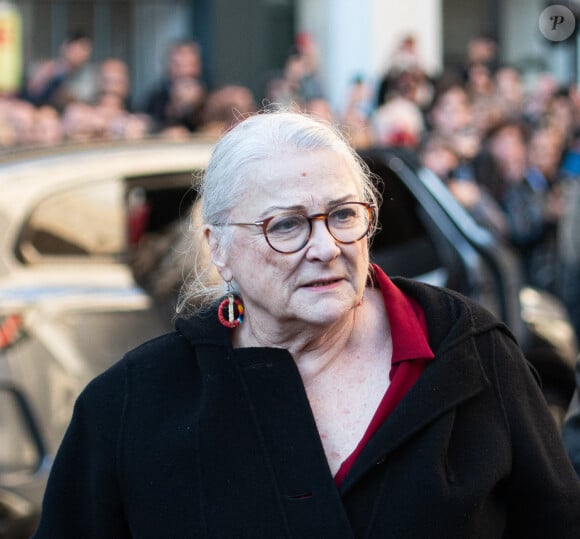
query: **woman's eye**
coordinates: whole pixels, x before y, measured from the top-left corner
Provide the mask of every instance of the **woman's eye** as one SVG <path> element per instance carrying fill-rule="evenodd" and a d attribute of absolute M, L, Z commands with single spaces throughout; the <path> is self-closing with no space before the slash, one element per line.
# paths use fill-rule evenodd
<path fill-rule="evenodd" d="M 352 220 L 356 217 L 356 212 L 351 208 L 343 208 L 332 212 L 331 217 L 334 220 L 340 222 L 344 222 Z"/>
<path fill-rule="evenodd" d="M 289 234 L 295 232 L 303 227 L 304 220 L 298 216 L 289 216 L 285 217 L 280 217 L 273 220 L 270 224 L 268 228 L 268 234 Z"/>

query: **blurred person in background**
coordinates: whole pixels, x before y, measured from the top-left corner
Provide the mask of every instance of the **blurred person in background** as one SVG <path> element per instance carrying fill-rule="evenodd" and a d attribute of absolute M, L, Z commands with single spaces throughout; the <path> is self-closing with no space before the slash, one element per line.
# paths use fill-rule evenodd
<path fill-rule="evenodd" d="M 492 98 L 495 92 L 495 84 L 493 74 L 490 69 L 489 66 L 484 63 L 473 63 L 468 67 L 467 78 L 465 85 L 466 90 L 471 100 L 481 99 L 486 100 Z"/>
<path fill-rule="evenodd" d="M 130 86 L 128 68 L 124 62 L 115 58 L 108 58 L 99 65 L 97 96 L 94 103 L 95 112 L 100 116 L 105 125 L 104 130 L 106 138 L 109 134 L 109 126 L 117 123 L 129 113 L 130 103 Z"/>
<path fill-rule="evenodd" d="M 57 110 L 53 107 L 46 105 L 37 108 L 35 112 L 33 134 L 33 144 L 41 146 L 51 146 L 56 145 L 62 142 L 64 138 L 64 133 L 60 117 Z"/>
<path fill-rule="evenodd" d="M 372 145 L 391 147 L 403 147 L 411 149 L 417 149 L 419 145 L 425 129 L 423 117 L 417 104 L 410 100 L 398 95 L 393 95 L 382 105 L 373 111 L 370 118 Z"/>
<path fill-rule="evenodd" d="M 170 131 L 185 134 L 198 130 L 200 119 L 200 115 L 206 98 L 207 90 L 206 85 L 202 78 L 202 65 L 201 52 L 198 44 L 190 40 L 182 40 L 171 44 L 166 59 L 165 72 L 163 77 L 148 94 L 143 111 L 152 117 L 155 132 Z"/>
<path fill-rule="evenodd" d="M 417 104 L 421 110 L 425 109 L 433 98 L 433 85 L 425 70 L 419 54 L 417 41 L 414 35 L 408 34 L 401 39 L 389 59 L 387 71 L 379 82 L 376 94 L 376 107 L 383 105 L 392 95 L 398 95 L 406 98 Z"/>
<path fill-rule="evenodd" d="M 0 96 L 0 148 L 10 148 L 17 144 L 17 137 L 15 128 L 10 115 L 11 108 L 16 98 L 5 96 Z"/>
<path fill-rule="evenodd" d="M 573 83 L 568 86 L 568 94 L 572 108 L 574 130 L 571 135 L 571 139 L 570 143 L 575 142 L 576 135 L 576 131 L 580 125 L 580 85 Z"/>
<path fill-rule="evenodd" d="M 419 154 L 422 163 L 439 177 L 458 201 L 473 217 L 477 223 L 491 232 L 497 237 L 504 239 L 508 236 L 508 224 L 501 208 L 485 187 L 478 183 L 475 176 L 475 171 L 464 162 L 461 156 L 457 154 L 453 147 L 443 139 L 435 135 L 428 135 L 423 141 Z"/>
<path fill-rule="evenodd" d="M 502 113 L 502 117 L 509 119 L 523 120 L 525 98 L 526 96 L 521 74 L 520 70 L 513 65 L 505 64 L 498 67 L 494 75 L 495 91 L 497 101 Z"/>
<path fill-rule="evenodd" d="M 359 149 L 367 148 L 372 145 L 372 136 L 370 124 L 370 117 L 373 111 L 374 105 L 374 90 L 373 85 L 364 79 L 361 75 L 357 75 L 353 79 L 351 83 L 344 108 L 338 114 L 345 133 L 353 146 Z"/>
<path fill-rule="evenodd" d="M 142 139 L 150 135 L 151 131 L 151 124 L 150 119 L 148 116 L 141 114 L 130 114 L 117 121 L 121 123 L 121 127 L 116 128 L 114 123 L 111 127 L 112 133 L 122 133 L 119 137 L 125 140 L 137 140 Z"/>
<path fill-rule="evenodd" d="M 469 77 L 468 73 L 470 66 L 477 64 L 482 64 L 486 66 L 492 74 L 496 71 L 498 65 L 499 51 L 499 46 L 497 40 L 490 34 L 483 33 L 473 37 L 468 41 L 465 60 L 461 69 L 463 76 L 463 80 L 467 81 Z"/>
<path fill-rule="evenodd" d="M 97 89 L 97 67 L 91 62 L 92 52 L 92 38 L 82 30 L 78 30 L 71 33 L 62 45 L 60 51 L 60 56 L 56 59 L 44 61 L 33 67 L 24 88 L 24 96 L 36 106 L 49 105 L 62 112 L 68 103 L 75 102 L 90 103 L 95 100 Z"/>
<path fill-rule="evenodd" d="M 455 82 L 439 88 L 427 113 L 430 131 L 446 139 L 451 140 L 456 133 L 471 128 L 473 124 L 473 113 L 467 92 L 464 87 Z"/>
<path fill-rule="evenodd" d="M 245 86 L 233 85 L 227 85 L 209 93 L 201 114 L 201 119 L 200 132 L 212 136 L 220 136 L 244 118 L 257 111 L 258 107 L 251 90 Z"/>
<path fill-rule="evenodd" d="M 104 124 L 103 131 L 106 138 L 109 136 L 109 126 L 117 123 L 130 114 L 125 107 L 123 100 L 118 95 L 111 93 L 101 93 L 93 106 L 94 111 L 101 119 Z"/>
<path fill-rule="evenodd" d="M 98 96 L 94 104 L 95 112 L 104 124 L 103 131 L 103 137 L 110 140 L 129 139 L 134 140 L 142 138 L 149 134 L 152 129 L 152 118 L 142 113 L 133 113 L 131 103 L 131 86 L 128 67 L 124 61 L 116 58 L 107 58 L 99 65 L 98 90 Z"/>
<path fill-rule="evenodd" d="M 5 98 L 3 107 L 4 109 L 4 116 L 6 124 L 5 139 L 7 146 L 27 146 L 34 143 L 35 120 L 36 110 L 34 106 L 28 102 L 17 98 Z"/>
<path fill-rule="evenodd" d="M 128 111 L 132 111 L 131 96 L 131 86 L 128 66 L 125 62 L 117 58 L 107 58 L 100 63 L 98 72 L 97 85 L 97 101 L 104 96 L 113 96 L 119 101 L 119 107 Z"/>
<path fill-rule="evenodd" d="M 556 190 L 561 178 L 561 165 L 566 145 L 562 130 L 558 129 L 551 123 L 538 126 L 532 129 L 529 139 L 528 159 L 529 163 L 530 171 L 534 173 L 533 180 L 531 179 L 537 189 L 544 191 Z"/>
<path fill-rule="evenodd" d="M 504 107 L 498 96 L 494 75 L 486 63 L 478 63 L 470 65 L 467 74 L 467 79 L 465 87 L 470 103 L 472 118 L 471 124 L 481 135 L 504 119 Z"/>
<path fill-rule="evenodd" d="M 528 169 L 526 173 L 527 182 L 541 195 L 543 203 L 543 232 L 541 244 L 541 248 L 534 250 L 533 270 L 535 274 L 534 280 L 536 285 L 557 294 L 559 269 L 558 252 L 558 227 L 564 211 L 563 185 L 561 171 L 562 158 L 565 146 L 562 130 L 555 129 L 552 124 L 532 129 L 528 145 Z"/>
<path fill-rule="evenodd" d="M 557 133 L 561 141 L 562 148 L 569 146 L 572 142 L 576 129 L 578 126 L 577 122 L 578 118 L 574 103 L 570 95 L 570 89 L 563 87 L 556 91 L 552 97 L 547 101 L 545 110 L 540 120 L 539 124 L 546 124 Z"/>
<path fill-rule="evenodd" d="M 308 102 L 326 99 L 320 76 L 320 54 L 317 42 L 312 34 L 308 32 L 303 31 L 296 34 L 295 41 L 295 48 L 298 54 L 301 65 L 300 71 L 301 75 L 298 81 L 298 93 L 300 97 L 300 101 Z"/>
<path fill-rule="evenodd" d="M 536 77 L 529 86 L 529 90 L 524 102 L 524 117 L 526 122 L 530 125 L 539 125 L 551 99 L 558 91 L 559 86 L 556 78 L 554 74 L 549 72 L 542 72 Z"/>
<path fill-rule="evenodd" d="M 314 117 L 321 119 L 330 123 L 333 123 L 335 119 L 335 115 L 330 103 L 326 98 L 321 97 L 307 101 L 301 111 L 309 114 Z"/>
<path fill-rule="evenodd" d="M 95 140 L 103 140 L 106 135 L 106 118 L 99 114 L 98 109 L 91 105 L 79 102 L 75 102 L 67 105 L 61 117 L 63 133 L 66 140 L 72 142 L 87 142 Z"/>
<path fill-rule="evenodd" d="M 430 134 L 442 139 L 449 146 L 459 159 L 459 163 L 456 173 L 456 177 L 473 178 L 478 179 L 474 171 L 474 161 L 481 151 L 482 139 L 481 127 L 488 122 L 482 122 L 478 125 L 478 114 L 474 110 L 466 89 L 455 80 L 451 79 L 449 83 L 444 83 L 439 87 L 432 104 L 426 115 Z"/>
<path fill-rule="evenodd" d="M 454 172 L 457 168 L 459 164 L 459 159 L 451 145 L 446 142 L 443 138 L 433 134 L 428 134 L 422 141 L 419 151 L 419 155 L 421 162 L 441 179 L 445 181 L 453 177 Z"/>
<path fill-rule="evenodd" d="M 528 148 L 529 132 L 521 122 L 507 121 L 491 129 L 484 141 L 484 150 L 491 160 L 492 166 L 482 175 L 483 168 L 478 168 L 478 181 L 487 187 L 505 213 L 509 227 L 509 240 L 520 256 L 525 280 L 529 284 L 546 289 L 553 289 L 555 276 L 553 244 L 550 239 L 554 221 L 554 216 L 545 181 L 537 182 L 537 176 L 530 165 L 530 154 Z"/>
<path fill-rule="evenodd" d="M 326 98 L 321 83 L 319 73 L 319 57 L 317 44 L 310 34 L 301 31 L 296 37 L 294 45 L 289 50 L 282 72 L 270 77 L 267 84 L 265 101 L 287 107 L 291 107 L 302 111 L 309 102 Z"/>

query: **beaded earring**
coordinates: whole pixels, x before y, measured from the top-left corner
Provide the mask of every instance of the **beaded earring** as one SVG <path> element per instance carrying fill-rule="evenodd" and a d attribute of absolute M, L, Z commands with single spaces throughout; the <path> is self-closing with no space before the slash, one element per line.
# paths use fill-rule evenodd
<path fill-rule="evenodd" d="M 235 297 L 229 281 L 228 283 L 228 291 L 227 296 L 220 304 L 218 308 L 218 321 L 224 326 L 228 328 L 237 328 L 243 321 L 244 308 L 241 300 Z M 224 311 L 227 307 L 227 320 L 224 315 Z"/>

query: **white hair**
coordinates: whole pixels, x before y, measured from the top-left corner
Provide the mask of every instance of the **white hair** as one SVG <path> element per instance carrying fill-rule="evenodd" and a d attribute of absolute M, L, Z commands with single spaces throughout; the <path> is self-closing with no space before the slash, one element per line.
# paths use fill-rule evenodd
<path fill-rule="evenodd" d="M 418 142 L 420 140 L 425 128 L 422 114 L 418 106 L 410 100 L 400 96 L 394 96 L 376 110 L 371 117 L 371 125 L 375 142 L 380 145 L 390 145 L 392 136 L 402 133 L 409 135 Z"/>

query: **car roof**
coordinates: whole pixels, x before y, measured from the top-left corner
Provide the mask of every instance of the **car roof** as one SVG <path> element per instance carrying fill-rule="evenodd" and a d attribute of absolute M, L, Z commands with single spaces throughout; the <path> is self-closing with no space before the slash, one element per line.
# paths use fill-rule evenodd
<path fill-rule="evenodd" d="M 99 179 L 105 176 L 134 176 L 159 172 L 198 170 L 204 168 L 209 160 L 214 143 L 210 138 L 192 138 L 176 141 L 160 139 L 67 145 L 44 149 L 33 149 L 10 152 L 0 156 L 0 189 L 9 189 L 12 194 L 22 194 L 32 188 L 37 191 L 52 191 L 57 185 L 77 181 L 81 173 L 84 180 Z M 71 159 L 75 166 L 71 168 Z"/>

